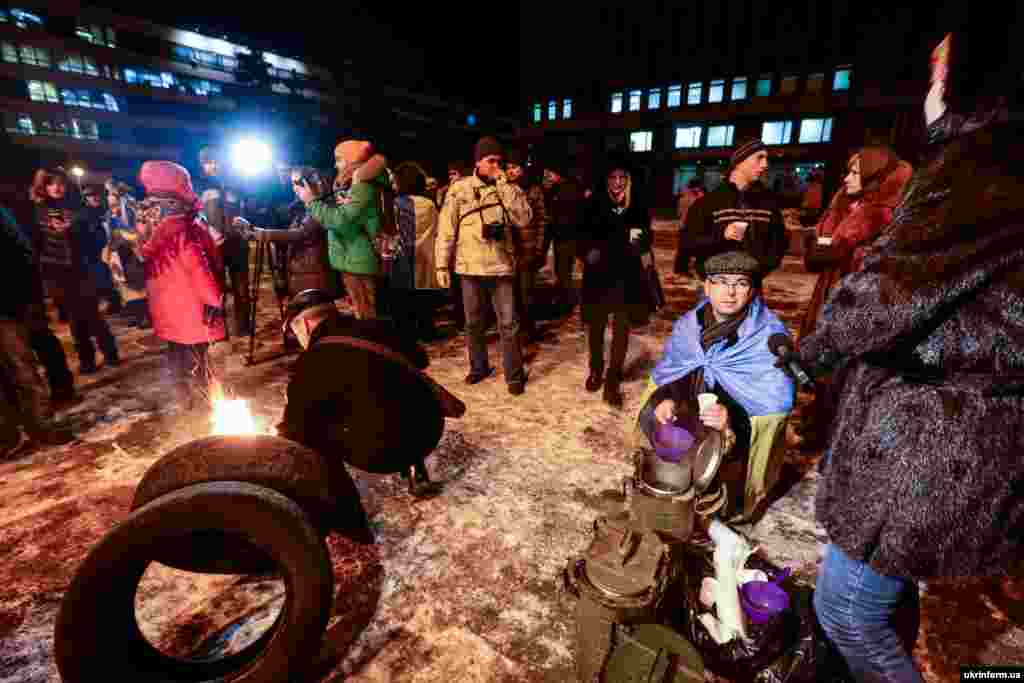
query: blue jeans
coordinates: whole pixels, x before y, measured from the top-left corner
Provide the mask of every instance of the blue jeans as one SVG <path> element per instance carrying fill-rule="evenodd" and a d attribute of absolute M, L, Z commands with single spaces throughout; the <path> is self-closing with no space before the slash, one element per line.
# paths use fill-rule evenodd
<path fill-rule="evenodd" d="M 825 633 L 841 653 L 856 680 L 874 683 L 921 683 L 922 679 L 892 623 L 896 608 L 906 601 L 917 601 L 917 586 L 913 580 L 880 575 L 864 563 L 850 559 L 835 545 L 829 544 L 818 576 L 814 599 L 814 610 Z"/>
<path fill-rule="evenodd" d="M 519 335 L 519 322 L 516 304 L 516 290 L 517 282 L 515 276 L 504 276 L 486 277 L 462 275 L 462 291 L 465 308 L 469 358 L 472 375 L 482 376 L 490 371 L 486 339 L 487 319 L 487 300 L 491 300 L 498 320 L 506 383 L 525 382 L 526 378 L 521 351 Z"/>

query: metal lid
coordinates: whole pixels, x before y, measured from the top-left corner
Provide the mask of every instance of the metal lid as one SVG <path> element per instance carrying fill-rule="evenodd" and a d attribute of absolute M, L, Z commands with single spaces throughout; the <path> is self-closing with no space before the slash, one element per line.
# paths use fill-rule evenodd
<path fill-rule="evenodd" d="M 636 599 L 649 593 L 656 587 L 662 569 L 661 542 L 651 544 L 652 538 L 632 529 L 626 515 L 619 518 L 604 518 L 595 522 L 595 536 L 585 556 L 583 572 L 587 581 L 608 599 Z"/>
<path fill-rule="evenodd" d="M 722 463 L 724 455 L 722 447 L 722 438 L 720 432 L 713 430 L 708 430 L 707 435 L 699 446 L 692 462 L 693 474 L 693 486 L 700 492 L 704 492 L 710 485 L 714 479 Z"/>

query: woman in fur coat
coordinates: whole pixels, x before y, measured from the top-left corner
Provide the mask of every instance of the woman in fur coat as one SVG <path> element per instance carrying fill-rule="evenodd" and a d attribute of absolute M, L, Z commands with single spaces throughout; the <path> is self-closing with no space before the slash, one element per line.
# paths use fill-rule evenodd
<path fill-rule="evenodd" d="M 915 595 L 919 578 L 1007 574 L 1021 555 L 1024 532 L 1024 275 L 1024 189 L 1019 162 L 1024 156 L 1024 124 L 1009 115 L 1020 107 L 1018 73 L 1010 71 L 1008 23 L 998 8 L 945 24 L 964 28 L 932 43 L 932 84 L 924 105 L 929 141 L 928 153 L 910 181 L 890 223 L 866 252 L 862 269 L 843 278 L 831 296 L 813 333 L 801 340 L 798 361 L 817 374 L 845 365 L 846 372 L 828 448 L 821 465 L 815 512 L 830 538 L 819 574 L 813 605 L 825 632 L 842 653 L 856 679 L 864 681 L 921 681 L 921 677 L 890 624 L 896 608 Z M 984 37 L 986 51 L 1003 48 L 1004 59 L 978 54 L 977 36 Z M 969 23 L 977 18 L 988 24 L 974 33 Z"/>

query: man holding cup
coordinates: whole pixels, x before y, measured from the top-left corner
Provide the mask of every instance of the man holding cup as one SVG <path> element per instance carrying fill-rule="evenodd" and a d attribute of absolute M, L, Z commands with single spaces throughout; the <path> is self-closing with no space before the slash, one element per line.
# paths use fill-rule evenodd
<path fill-rule="evenodd" d="M 769 167 L 767 147 L 759 139 L 752 139 L 739 145 L 731 157 L 726 180 L 711 192 L 696 200 L 687 213 L 683 238 L 680 245 L 695 256 L 697 274 L 702 280 L 706 276 L 705 262 L 714 255 L 729 251 L 742 250 L 752 255 L 758 262 L 758 273 L 762 278 L 780 265 L 787 247 L 785 226 L 776 202 L 759 181 Z"/>
<path fill-rule="evenodd" d="M 744 251 L 733 251 L 716 254 L 704 263 L 707 298 L 676 322 L 663 356 L 653 371 L 638 419 L 634 446 L 652 447 L 658 425 L 673 423 L 698 435 L 709 428 L 721 432 L 726 458 L 717 475 L 725 489 L 728 502 L 724 518 L 737 523 L 752 518 L 778 478 L 782 452 L 778 446 L 795 399 L 795 384 L 785 371 L 775 366 L 776 358 L 768 346 L 769 336 L 787 333 L 785 326 L 756 293 L 760 283 L 758 260 Z"/>

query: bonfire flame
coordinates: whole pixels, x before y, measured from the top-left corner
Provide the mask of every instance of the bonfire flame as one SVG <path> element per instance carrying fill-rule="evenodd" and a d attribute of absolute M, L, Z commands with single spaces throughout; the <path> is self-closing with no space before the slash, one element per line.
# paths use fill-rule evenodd
<path fill-rule="evenodd" d="M 247 400 L 241 399 L 232 399 L 227 397 L 222 386 L 219 382 L 213 382 L 210 389 L 212 409 L 211 419 L 213 435 L 252 434 L 260 433 L 255 420 L 249 408 Z"/>

